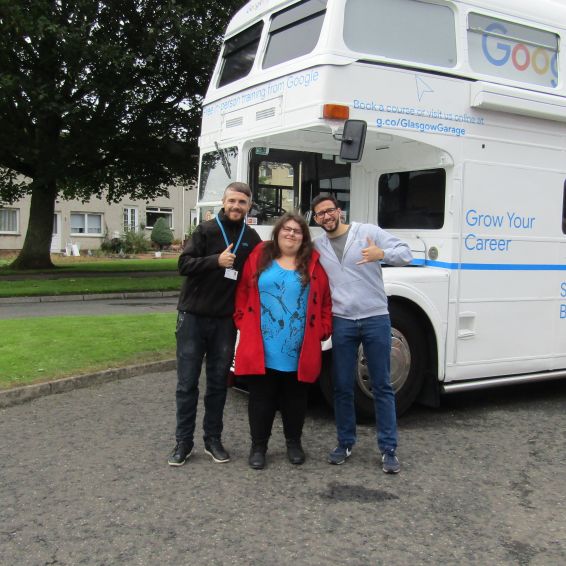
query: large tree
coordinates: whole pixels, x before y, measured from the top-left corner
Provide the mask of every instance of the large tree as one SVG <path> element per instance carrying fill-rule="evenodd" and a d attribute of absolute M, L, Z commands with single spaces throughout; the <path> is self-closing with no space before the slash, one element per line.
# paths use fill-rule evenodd
<path fill-rule="evenodd" d="M 103 195 L 112 203 L 127 195 L 136 198 L 150 198 L 167 193 L 167 186 L 192 181 L 195 176 L 201 100 L 206 89 L 227 21 L 245 0 L 0 0 L 0 202 L 11 203 L 31 193 L 30 221 L 23 248 L 13 266 L 20 269 L 52 267 L 49 251 L 56 198 L 79 198 L 83 200 Z"/>

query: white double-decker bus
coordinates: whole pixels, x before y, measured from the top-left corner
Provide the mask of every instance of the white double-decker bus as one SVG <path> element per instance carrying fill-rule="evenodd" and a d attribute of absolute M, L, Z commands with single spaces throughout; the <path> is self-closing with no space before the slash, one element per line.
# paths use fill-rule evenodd
<path fill-rule="evenodd" d="M 436 404 L 440 393 L 537 380 L 566 377 L 566 57 L 559 50 L 566 38 L 566 5 L 550 0 L 286 0 L 253 0 L 232 18 L 204 105 L 200 145 L 199 210 L 201 219 L 217 212 L 224 187 L 231 180 L 248 181 L 255 196 L 250 221 L 263 237 L 268 237 L 274 220 L 285 211 L 299 210 L 310 220 L 309 203 L 319 193 L 332 195 L 339 201 L 346 219 L 377 224 L 410 243 L 415 259 L 411 267 L 383 269 L 393 325 L 392 377 L 400 413 L 416 400 Z M 368 123 L 362 160 L 351 163 L 340 158 L 340 138 L 346 118 Z M 357 385 L 357 409 L 363 416 L 373 410 L 367 372 L 360 352 Z M 323 391 L 329 394 L 328 371 L 321 378 Z"/>

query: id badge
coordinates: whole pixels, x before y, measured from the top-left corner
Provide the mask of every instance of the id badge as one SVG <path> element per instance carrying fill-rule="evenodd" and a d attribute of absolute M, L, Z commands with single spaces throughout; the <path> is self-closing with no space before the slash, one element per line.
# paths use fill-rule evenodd
<path fill-rule="evenodd" d="M 230 268 L 226 268 L 225 273 L 225 278 L 231 279 L 233 280 L 237 280 L 238 276 L 238 271 Z"/>

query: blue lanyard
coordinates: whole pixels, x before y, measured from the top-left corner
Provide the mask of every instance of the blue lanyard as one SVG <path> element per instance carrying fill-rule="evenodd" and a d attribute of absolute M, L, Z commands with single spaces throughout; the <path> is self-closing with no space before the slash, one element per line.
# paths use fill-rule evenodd
<path fill-rule="evenodd" d="M 246 223 L 244 219 L 241 231 L 239 237 L 235 246 L 231 251 L 231 253 L 236 254 L 238 248 L 242 239 L 246 227 Z M 228 240 L 227 235 L 223 226 L 218 217 L 219 216 L 216 216 L 216 220 L 219 226 L 224 238 L 227 248 L 231 242 Z"/>

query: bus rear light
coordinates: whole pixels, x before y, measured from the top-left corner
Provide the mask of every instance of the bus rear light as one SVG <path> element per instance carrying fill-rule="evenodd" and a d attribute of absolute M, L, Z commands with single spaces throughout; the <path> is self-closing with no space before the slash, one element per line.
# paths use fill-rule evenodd
<path fill-rule="evenodd" d="M 349 119 L 349 107 L 347 106 L 335 104 L 323 104 L 323 118 L 326 119 L 345 120 Z"/>

